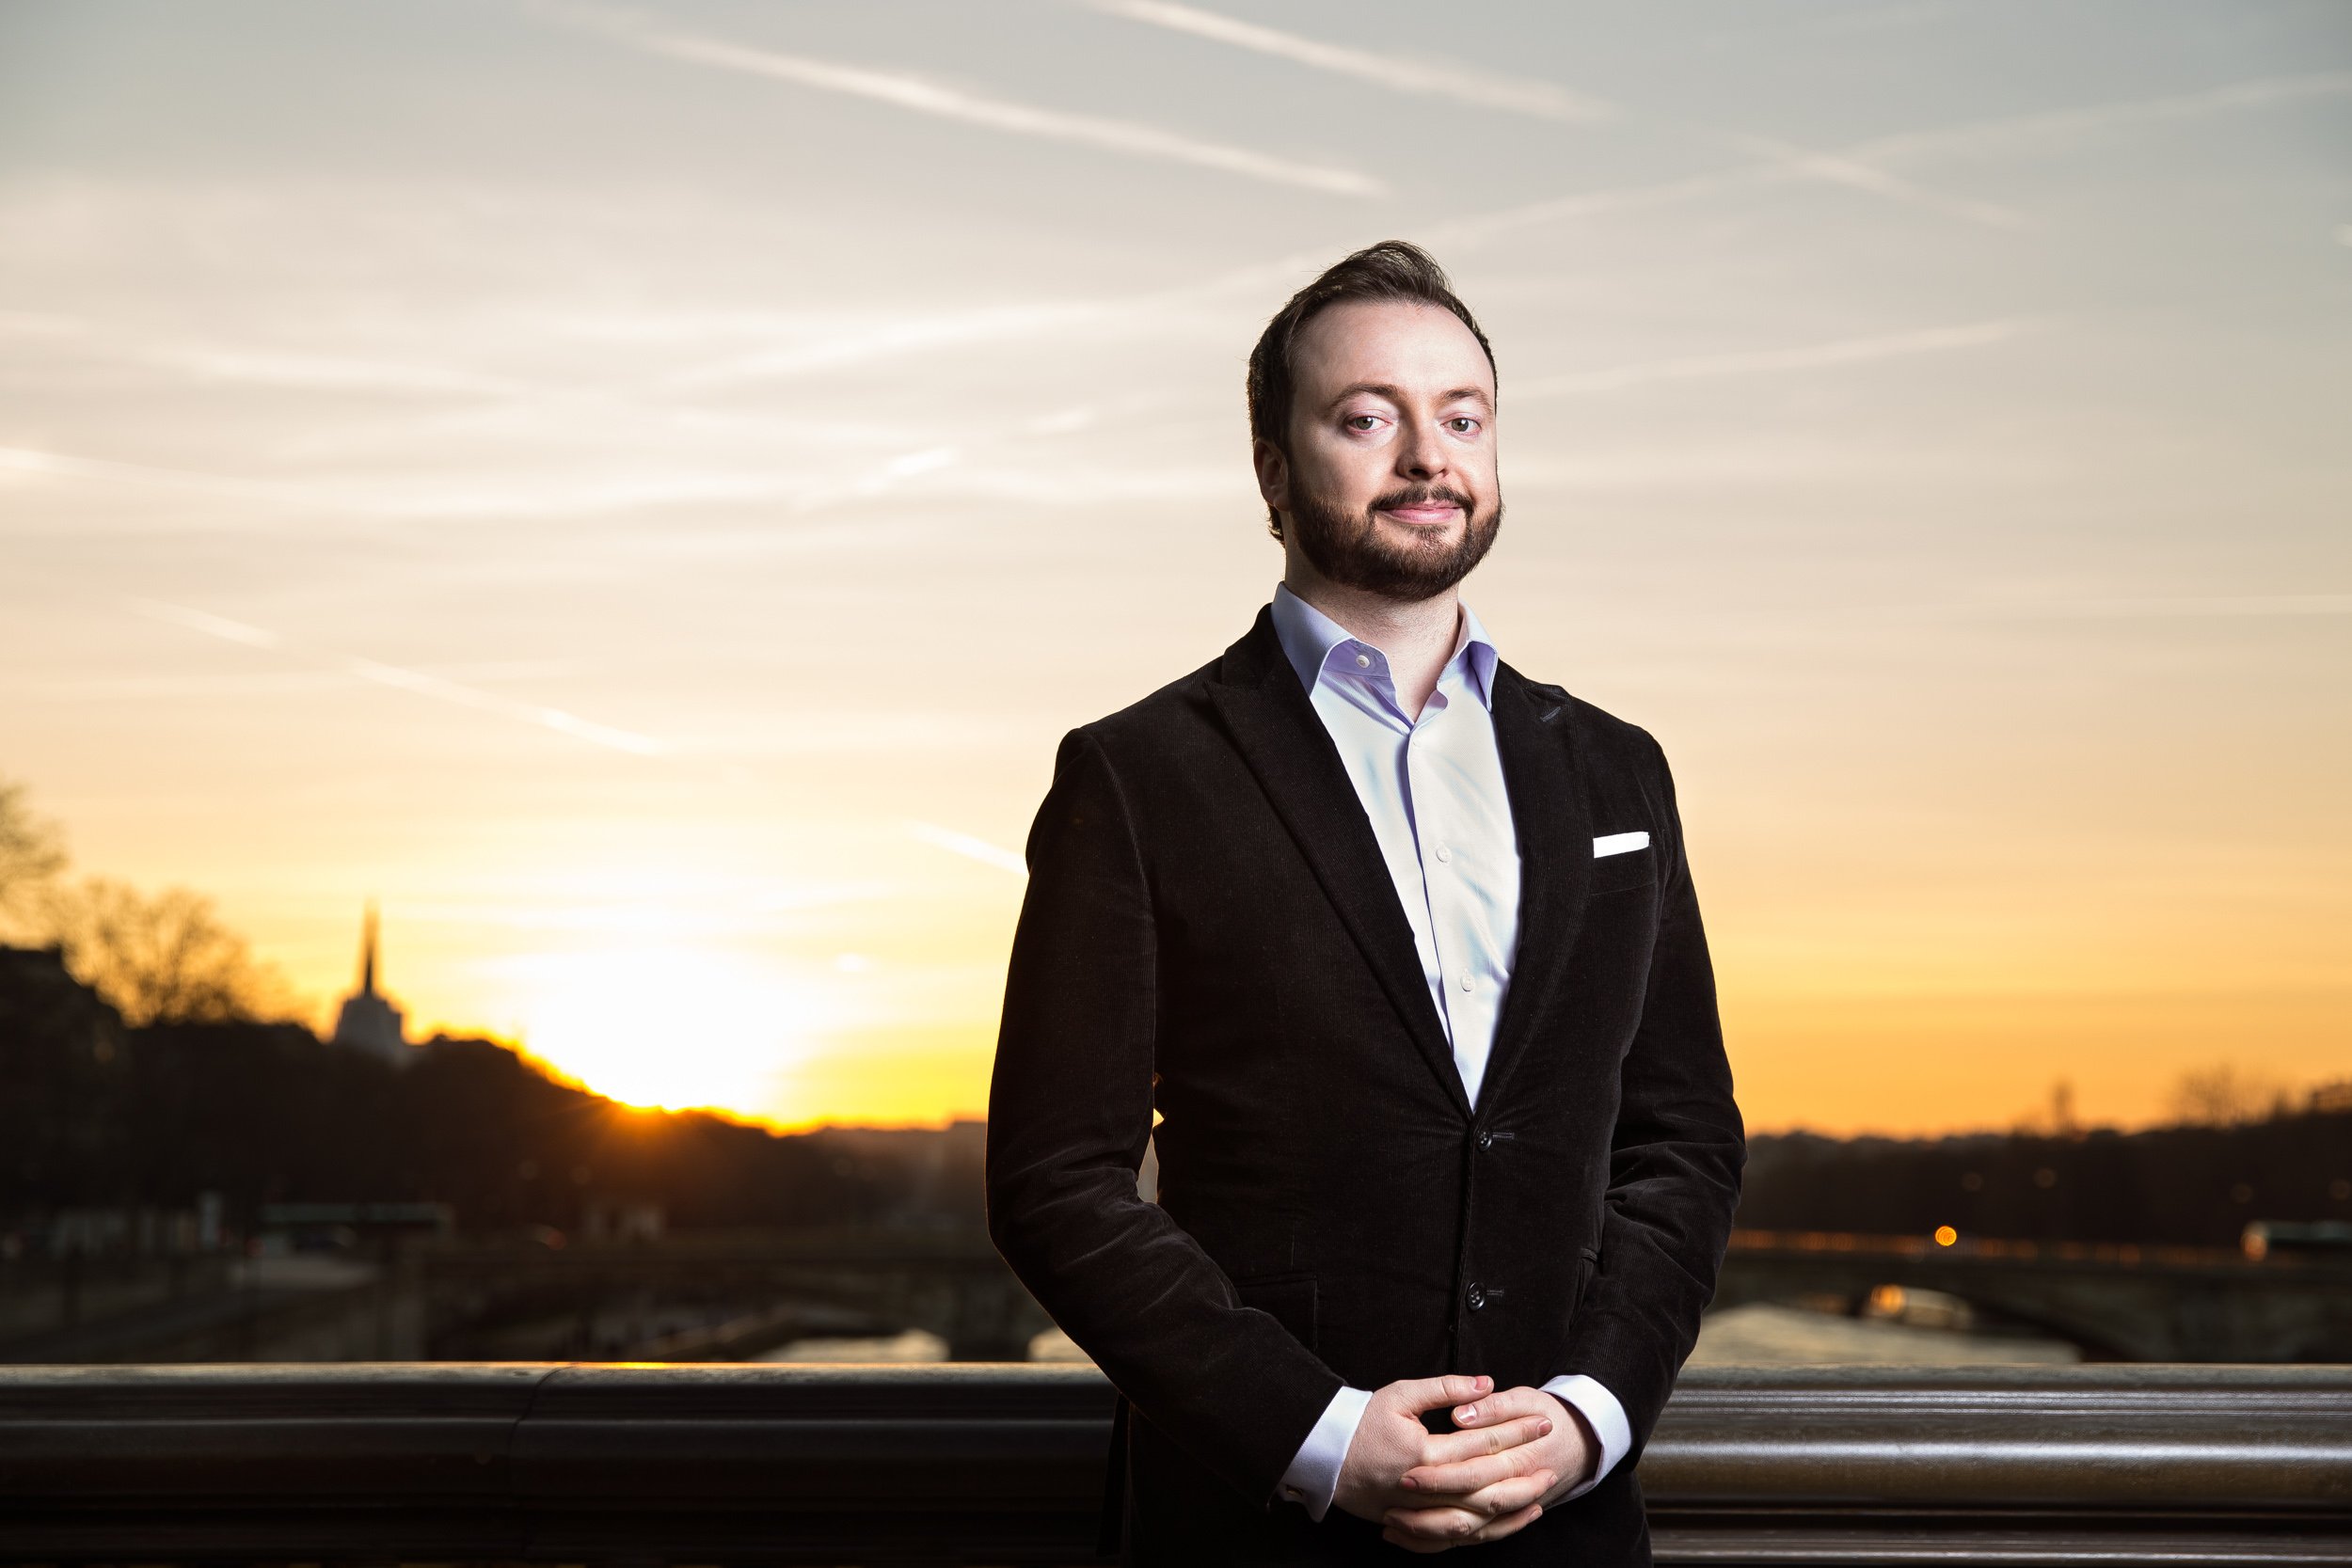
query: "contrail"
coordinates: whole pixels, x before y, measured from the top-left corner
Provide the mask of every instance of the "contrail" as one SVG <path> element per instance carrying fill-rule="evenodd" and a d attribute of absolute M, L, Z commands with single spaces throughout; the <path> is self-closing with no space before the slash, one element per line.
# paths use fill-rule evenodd
<path fill-rule="evenodd" d="M 1285 59 L 1397 91 L 1438 97 L 1556 120 L 1589 122 L 1619 116 L 1641 119 L 1599 98 L 1574 93 L 1549 82 L 1481 72 L 1439 61 L 1378 55 L 1279 30 L 1168 0 L 1073 0 L 1089 9 Z M 2010 209 L 1934 191 L 1859 161 L 1850 153 L 1822 152 L 1748 134 L 1666 119 L 1654 122 L 1745 155 L 1762 158 L 1788 173 L 1993 227 L 2022 228 L 2023 216 Z"/>
<path fill-rule="evenodd" d="M 1966 618 L 2082 618 L 2092 619 L 2312 616 L 2352 614 L 2352 594 L 2172 597 L 2168 598 L 2062 600 L 1958 607 L 1957 613 Z"/>
<path fill-rule="evenodd" d="M 1831 366 L 1969 347 L 2003 341 L 2030 329 L 2033 324 L 2017 320 L 1995 321 L 1851 339 L 1790 348 L 1684 356 L 1618 366 L 1541 379 L 1512 389 L 1511 401 L 1581 394 L 1653 382 L 1711 378 Z"/>
<path fill-rule="evenodd" d="M 1991 227 L 2014 229 L 2025 227 L 2026 219 L 2013 209 L 1939 192 L 1873 166 L 1848 152 L 1820 151 L 1743 133 L 1722 133 L 1718 138 L 1732 149 L 1771 160 L 1788 174 L 1837 185 Z"/>
<path fill-rule="evenodd" d="M 318 661 L 353 677 L 378 685 L 548 729 L 605 748 L 644 756 L 666 755 L 672 748 L 657 738 L 587 720 L 562 709 L 521 702 L 453 681 L 362 657 L 323 652 L 314 656 Z M 240 645 L 299 656 L 300 652 L 275 631 L 187 607 L 134 597 L 127 602 L 141 614 Z"/>
<path fill-rule="evenodd" d="M 0 474 L 14 473 L 56 479 L 99 480 L 202 490 L 246 499 L 283 499 L 283 488 L 272 483 L 191 470 L 88 458 L 28 448 L 0 447 Z"/>
<path fill-rule="evenodd" d="M 1995 150 L 2005 146 L 2051 141 L 2122 126 L 2196 118 L 2223 111 L 2352 92 L 2352 71 L 2249 79 L 2188 93 L 2037 113 L 1877 138 L 1846 150 L 1851 157 L 1876 158 Z"/>
<path fill-rule="evenodd" d="M 714 365 L 674 373 L 658 384 L 665 390 L 692 391 L 766 378 L 803 375 L 829 369 L 866 364 L 891 356 L 1022 338 L 1095 321 L 1106 313 L 1109 307 L 1093 301 L 998 306 L 953 314 L 921 317 L 884 325 L 811 343 L 758 351 Z"/>
<path fill-rule="evenodd" d="M 684 62 L 756 76 L 889 104 L 908 111 L 1006 132 L 1227 172 L 1279 184 L 1365 198 L 1388 194 L 1385 184 L 1357 171 L 1294 161 L 1131 121 L 1072 113 L 983 96 L 914 75 L 873 70 L 741 44 L 727 40 L 671 28 L 652 19 L 575 6 L 542 6 L 541 13 L 602 33 L 644 51 Z"/>
<path fill-rule="evenodd" d="M 1168 0 L 1075 0 L 1089 9 L 1285 59 L 1417 96 L 1439 97 L 1542 119 L 1566 122 L 1589 122 L 1610 118 L 1613 107 L 1600 99 L 1576 94 L 1547 82 L 1485 72 L 1439 60 L 1387 55 L 1315 40 Z"/>
<path fill-rule="evenodd" d="M 0 310 L 0 334 L 64 341 L 72 349 L 166 369 L 212 380 L 309 388 L 423 394 L 509 395 L 526 389 L 521 384 L 450 368 L 316 355 L 202 342 L 159 342 L 114 329 L 106 324 L 55 314 Z"/>
<path fill-rule="evenodd" d="M 905 824 L 908 833 L 917 840 L 1013 874 L 1025 877 L 1028 870 L 1023 856 L 978 838 L 933 824 L 920 821 L 909 821 Z"/>

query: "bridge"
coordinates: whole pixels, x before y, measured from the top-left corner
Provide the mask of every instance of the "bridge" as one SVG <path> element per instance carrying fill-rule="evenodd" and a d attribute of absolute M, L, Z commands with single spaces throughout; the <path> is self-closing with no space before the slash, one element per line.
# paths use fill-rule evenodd
<path fill-rule="evenodd" d="M 1860 1236 L 1843 1233 L 1737 1231 L 1719 1281 L 1714 1307 L 1829 1298 L 1855 1309 L 1882 1286 L 1934 1291 L 1959 1298 L 1999 1321 L 2028 1326 L 2073 1343 L 2093 1357 L 2129 1360 L 2240 1362 L 2352 1361 L 2352 1263 L 2321 1257 L 2252 1259 L 2223 1249 L 2018 1241 Z"/>
<path fill-rule="evenodd" d="M 915 1327 L 938 1336 L 952 1360 L 1019 1360 L 1048 1320 L 979 1234 L 943 1233 L 692 1237 L 551 1249 L 532 1242 L 444 1243 L 362 1259 L 294 1259 L 175 1267 L 89 1263 L 72 1289 L 22 1259 L 0 1272 L 0 1361 L 749 1359 L 805 1338 L 889 1336 Z M 1719 1283 L 1716 1307 L 1791 1301 L 1855 1309 L 1882 1286 L 1945 1291 L 1995 1320 L 2059 1337 L 2101 1359 L 2240 1362 L 2352 1361 L 2352 1269 L 2337 1259 L 2274 1257 L 2258 1261 L 2219 1250 L 2059 1243 L 1745 1231 L 1736 1234 Z"/>

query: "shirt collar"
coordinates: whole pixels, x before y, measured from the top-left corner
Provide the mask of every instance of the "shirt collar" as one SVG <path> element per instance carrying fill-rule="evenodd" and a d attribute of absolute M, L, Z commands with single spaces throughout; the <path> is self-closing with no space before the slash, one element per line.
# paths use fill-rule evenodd
<path fill-rule="evenodd" d="M 1332 654 L 1343 647 L 1362 648 L 1386 659 L 1375 646 L 1361 641 L 1337 623 L 1279 583 L 1275 590 L 1270 612 L 1283 653 L 1310 694 L 1326 673 Z M 1466 604 L 1461 606 L 1461 629 L 1448 665 L 1462 661 L 1470 686 L 1483 705 L 1491 709 L 1493 673 L 1499 655 L 1482 624 Z"/>

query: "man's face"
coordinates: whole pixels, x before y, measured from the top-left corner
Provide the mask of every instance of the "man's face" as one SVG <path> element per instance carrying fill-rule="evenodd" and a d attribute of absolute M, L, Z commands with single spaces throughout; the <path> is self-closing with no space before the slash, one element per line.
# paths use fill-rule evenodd
<path fill-rule="evenodd" d="M 1493 543 L 1502 514 L 1497 473 L 1494 378 L 1485 354 L 1469 329 L 1449 310 L 1413 302 L 1339 305 L 1312 318 L 1295 341 L 1289 454 L 1260 441 L 1256 456 L 1262 490 L 1317 572 L 1337 584 L 1411 601 L 1450 590 L 1477 564 Z"/>

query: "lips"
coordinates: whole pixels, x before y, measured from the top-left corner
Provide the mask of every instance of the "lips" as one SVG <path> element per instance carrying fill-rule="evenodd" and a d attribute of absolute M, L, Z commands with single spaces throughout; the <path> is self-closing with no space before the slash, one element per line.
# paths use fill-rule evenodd
<path fill-rule="evenodd" d="M 1420 526 L 1429 526 L 1451 521 L 1461 515 L 1461 509 L 1450 503 L 1423 503 L 1381 509 L 1385 515 L 1409 524 Z"/>
<path fill-rule="evenodd" d="M 1449 485 L 1404 486 L 1375 499 L 1370 510 L 1405 527 L 1420 529 L 1440 528 L 1471 515 L 1469 496 Z"/>

